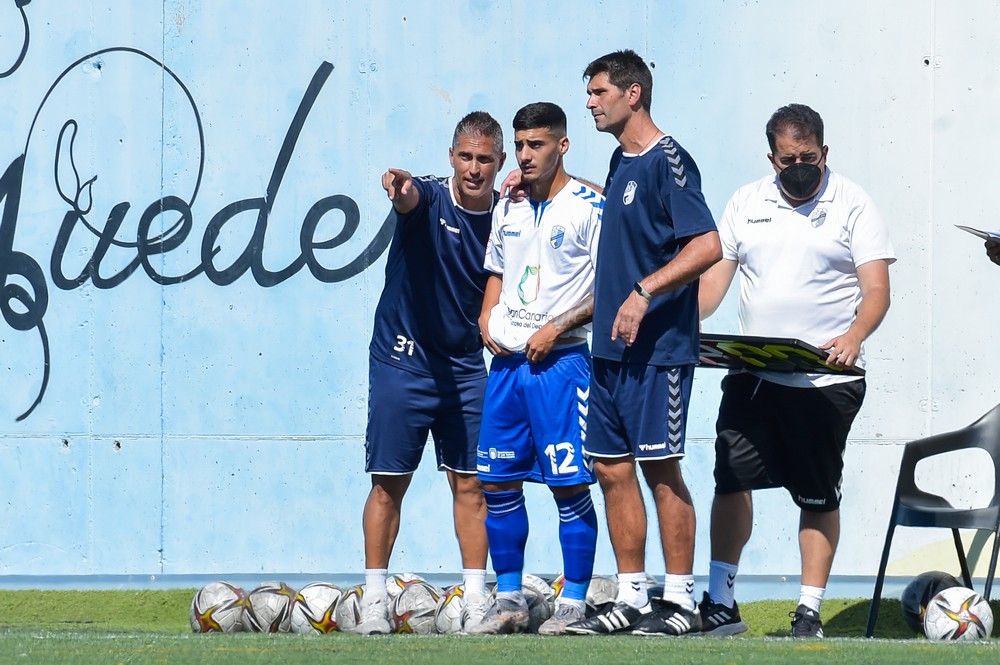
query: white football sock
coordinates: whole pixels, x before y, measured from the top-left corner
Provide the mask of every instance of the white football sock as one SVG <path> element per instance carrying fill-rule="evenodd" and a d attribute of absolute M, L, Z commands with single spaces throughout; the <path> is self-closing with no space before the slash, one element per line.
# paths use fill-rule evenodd
<path fill-rule="evenodd" d="M 485 577 L 486 573 L 485 569 L 462 569 L 464 589 L 466 595 L 485 595 Z"/>
<path fill-rule="evenodd" d="M 721 604 L 729 608 L 733 608 L 735 592 L 734 588 L 736 576 L 738 571 L 738 565 L 714 560 L 710 561 L 709 584 L 708 594 L 712 602 Z"/>
<path fill-rule="evenodd" d="M 365 593 L 363 597 L 363 601 L 374 600 L 385 597 L 387 594 L 386 584 L 387 576 L 387 569 L 365 569 Z"/>
<path fill-rule="evenodd" d="M 663 596 L 663 600 L 674 603 L 689 611 L 693 611 L 696 607 L 696 603 L 693 596 L 694 588 L 694 579 L 693 574 L 681 575 L 668 574 L 665 575 Z"/>
<path fill-rule="evenodd" d="M 644 571 L 630 573 L 619 573 L 617 577 L 618 579 L 618 588 L 616 602 L 623 602 L 637 608 L 645 607 L 649 603 L 648 594 L 647 579 Z"/>
<path fill-rule="evenodd" d="M 825 589 L 823 588 L 805 585 L 800 585 L 800 598 L 799 603 L 819 613 Z"/>

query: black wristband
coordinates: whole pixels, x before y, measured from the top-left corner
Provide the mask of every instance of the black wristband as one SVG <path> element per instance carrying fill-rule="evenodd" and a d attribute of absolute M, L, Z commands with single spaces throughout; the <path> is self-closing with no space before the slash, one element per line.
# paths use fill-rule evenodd
<path fill-rule="evenodd" d="M 633 286 L 633 290 L 646 300 L 648 302 L 652 300 L 653 295 L 643 287 L 639 281 L 636 281 Z"/>

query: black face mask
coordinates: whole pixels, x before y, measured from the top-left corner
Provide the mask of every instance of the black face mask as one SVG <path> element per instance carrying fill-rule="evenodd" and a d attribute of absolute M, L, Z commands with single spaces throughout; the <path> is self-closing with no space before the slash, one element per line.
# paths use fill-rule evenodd
<path fill-rule="evenodd" d="M 822 171 L 818 165 L 799 162 L 791 165 L 781 170 L 778 175 L 781 186 L 785 194 L 793 200 L 802 201 L 812 196 L 819 186 L 822 176 Z"/>

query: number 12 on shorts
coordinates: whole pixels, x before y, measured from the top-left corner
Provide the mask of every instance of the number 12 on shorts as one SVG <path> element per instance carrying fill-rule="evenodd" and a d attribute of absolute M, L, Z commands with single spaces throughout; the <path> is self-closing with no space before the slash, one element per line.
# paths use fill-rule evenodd
<path fill-rule="evenodd" d="M 575 449 L 571 442 L 559 442 L 561 443 L 551 444 L 545 447 L 544 451 L 550 462 L 552 475 L 572 474 L 578 472 L 579 467 L 573 463 Z M 559 459 L 559 454 L 564 454 L 560 463 Z"/>

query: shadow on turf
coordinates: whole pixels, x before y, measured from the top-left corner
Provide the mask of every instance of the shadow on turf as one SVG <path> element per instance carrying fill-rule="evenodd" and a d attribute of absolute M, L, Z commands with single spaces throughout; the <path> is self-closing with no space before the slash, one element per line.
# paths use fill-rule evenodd
<path fill-rule="evenodd" d="M 832 600 L 824 603 L 823 630 L 825 637 L 847 637 L 856 638 L 863 637 L 867 624 L 870 601 L 842 601 Z M 880 607 L 879 619 L 876 627 L 875 636 L 880 638 L 901 639 L 911 639 L 918 637 L 910 629 L 903 619 L 900 603 L 897 599 L 884 599 Z M 773 631 L 767 635 L 785 637 L 789 635 L 791 618 L 789 620 L 789 628 L 779 631 Z"/>
<path fill-rule="evenodd" d="M 866 629 L 870 604 L 870 600 L 856 601 L 841 601 L 834 600 L 824 603 L 824 623 L 823 628 L 825 637 L 845 637 L 856 638 L 863 637 Z M 913 632 L 906 623 L 903 617 L 900 601 L 896 599 L 883 599 L 880 607 L 879 616 L 874 633 L 874 637 L 888 639 L 913 639 L 924 637 Z M 1000 616 L 1000 601 L 995 600 L 990 603 L 995 619 Z M 769 633 L 769 636 L 788 637 L 788 629 Z"/>

